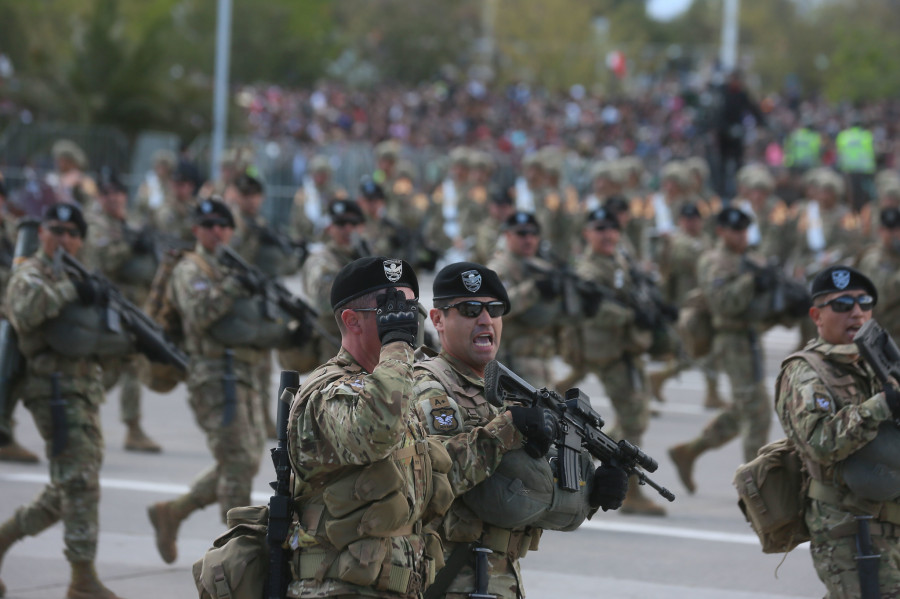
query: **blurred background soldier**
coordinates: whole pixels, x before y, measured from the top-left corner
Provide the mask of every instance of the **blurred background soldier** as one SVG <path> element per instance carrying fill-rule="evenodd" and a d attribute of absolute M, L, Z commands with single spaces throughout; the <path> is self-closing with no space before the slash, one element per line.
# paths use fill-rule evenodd
<path fill-rule="evenodd" d="M 596 161 L 592 165 L 589 171 L 590 187 L 589 191 L 584 197 L 582 201 L 582 209 L 585 214 L 602 207 L 607 198 L 617 193 L 618 186 L 612 173 L 617 164 L 607 161 Z"/>
<path fill-rule="evenodd" d="M 215 462 L 195 479 L 188 492 L 173 500 L 155 503 L 147 509 L 155 533 L 157 549 L 166 564 L 177 560 L 177 532 L 182 521 L 195 511 L 217 502 L 223 523 L 230 508 L 249 505 L 252 482 L 262 456 L 264 433 L 257 365 L 269 354 L 249 344 L 249 340 L 234 337 L 239 329 L 255 333 L 259 327 L 235 325 L 238 306 L 244 305 L 259 292 L 245 274 L 232 271 L 220 261 L 221 246 L 227 246 L 234 231 L 235 223 L 232 213 L 222 200 L 210 199 L 199 203 L 193 214 L 193 230 L 198 242 L 194 251 L 186 253 L 175 267 L 167 292 L 181 318 L 190 365 L 187 382 L 190 404 L 198 424 L 203 430 Z"/>
<path fill-rule="evenodd" d="M 488 211 L 487 217 L 482 220 L 477 227 L 475 234 L 475 241 L 472 253 L 473 259 L 480 263 L 487 263 L 493 256 L 496 251 L 505 247 L 505 238 L 503 231 L 506 221 L 514 214 L 515 210 L 513 198 L 509 195 L 508 190 L 497 190 L 492 193 L 487 207 Z"/>
<path fill-rule="evenodd" d="M 480 225 L 488 216 L 488 203 L 493 191 L 491 180 L 495 167 L 494 159 L 489 152 L 471 149 L 467 152 L 469 156 L 469 182 L 466 196 L 460 207 L 459 218 L 461 234 L 468 248 L 475 243 L 475 236 Z"/>
<path fill-rule="evenodd" d="M 372 175 L 373 179 L 382 186 L 389 195 L 393 192 L 393 186 L 396 175 L 396 168 L 397 162 L 400 158 L 401 146 L 399 142 L 395 140 L 386 140 L 377 144 L 374 148 L 374 155 L 376 163 L 376 168 Z"/>
<path fill-rule="evenodd" d="M 348 200 L 334 200 L 329 206 L 330 223 L 324 231 L 328 240 L 321 250 L 311 255 L 304 265 L 303 272 L 304 293 L 310 300 L 313 308 L 319 312 L 318 323 L 330 334 L 339 339 L 340 332 L 331 309 L 330 298 L 331 288 L 335 278 L 342 268 L 361 257 L 359 241 L 365 230 L 365 221 L 362 211 L 356 202 Z M 326 362 L 335 352 L 334 344 L 322 337 L 313 337 L 313 343 L 317 348 L 317 354 L 320 358 L 319 364 Z"/>
<path fill-rule="evenodd" d="M 155 152 L 152 159 L 152 168 L 146 175 L 138 190 L 134 212 L 138 222 L 142 224 L 153 223 L 155 215 L 164 205 L 173 201 L 174 191 L 174 183 L 172 177 L 176 167 L 176 157 L 172 151 L 163 149 Z"/>
<path fill-rule="evenodd" d="M 534 214 L 516 211 L 505 223 L 505 248 L 498 251 L 488 263 L 488 268 L 498 273 L 509 295 L 511 308 L 504 321 L 505 339 L 500 361 L 538 388 L 549 386 L 553 379 L 551 372 L 551 361 L 556 353 L 556 328 L 562 317 L 559 281 L 553 276 L 556 266 L 537 256 L 541 240 L 541 228 Z"/>
<path fill-rule="evenodd" d="M 127 221 L 127 188 L 113 176 L 101 183 L 96 209 L 89 212 L 87 218 L 89 225 L 87 238 L 85 242 L 85 263 L 98 270 L 122 291 L 126 298 L 137 306 L 142 306 L 145 302 L 158 265 L 155 243 L 151 230 L 146 228 L 139 230 L 130 227 Z M 120 416 L 127 428 L 124 446 L 128 451 L 160 452 L 160 446 L 146 435 L 141 426 L 141 386 L 137 371 L 137 355 L 127 357 L 109 356 L 103 358 L 103 372 L 104 386 L 108 390 L 118 382 L 121 386 L 120 393 Z"/>
<path fill-rule="evenodd" d="M 743 174 L 743 168 L 738 177 L 741 194 L 736 200 L 736 205 L 752 219 L 748 232 L 748 243 L 750 248 L 770 260 L 774 259 L 780 266 L 785 266 L 796 243 L 797 232 L 796 211 L 790 209 L 784 201 L 774 195 L 776 181 L 765 167 L 758 167 Z"/>
<path fill-rule="evenodd" d="M 47 182 L 53 189 L 58 203 L 76 203 L 88 209 L 97 193 L 97 187 L 95 181 L 85 173 L 88 163 L 87 158 L 83 150 L 71 140 L 62 139 L 55 142 L 51 151 L 55 165 L 55 171 L 47 176 Z"/>
<path fill-rule="evenodd" d="M 469 175 L 470 169 L 470 153 L 466 147 L 456 147 L 449 153 L 449 166 L 447 175 L 432 192 L 432 201 L 435 205 L 436 209 L 441 211 L 444 233 L 451 243 L 453 255 L 448 257 L 449 262 L 455 262 L 460 260 L 464 257 L 465 249 L 462 227 L 462 213 L 467 202 L 470 189 Z"/>
<path fill-rule="evenodd" d="M 172 176 L 173 188 L 173 194 L 170 201 L 166 202 L 155 214 L 152 223 L 153 228 L 157 231 L 189 244 L 193 244 L 194 238 L 192 231 L 192 214 L 196 201 L 196 194 L 200 184 L 200 176 L 195 167 L 187 163 L 179 163 Z"/>
<path fill-rule="evenodd" d="M 644 216 L 646 224 L 640 246 L 641 255 L 647 260 L 658 261 L 664 237 L 673 233 L 676 225 L 676 221 L 681 205 L 688 201 L 688 188 L 690 181 L 688 173 L 681 161 L 670 161 L 660 170 L 660 191 L 649 196 L 645 205 Z"/>
<path fill-rule="evenodd" d="M 46 454 L 50 462 L 50 482 L 33 502 L 18 509 L 13 517 L 0 525 L 0 560 L 13 543 L 27 536 L 36 535 L 61 520 L 64 527 L 65 554 L 72 570 L 67 599 L 116 599 L 116 595 L 99 581 L 94 565 L 96 556 L 99 527 L 100 471 L 104 449 L 99 406 L 104 400 L 101 365 L 95 356 L 62 354 L 51 348 L 44 325 L 50 322 L 60 323 L 64 310 L 71 305 L 94 305 L 100 292 L 88 281 L 70 279 L 54 259 L 58 251 L 77 256 L 88 227 L 80 209 L 73 204 L 59 204 L 46 210 L 39 231 L 40 247 L 35 255 L 24 262 L 11 277 L 6 295 L 7 316 L 18 334 L 19 347 L 26 360 L 25 377 L 21 387 L 23 399 L 46 443 Z M 0 596 L 6 589 L 0 581 Z M 71 348 L 74 354 L 85 348 Z"/>
<path fill-rule="evenodd" d="M 619 249 L 621 235 L 618 220 L 607 210 L 601 208 L 589 213 L 583 231 L 587 244 L 587 252 L 576 265 L 576 272 L 584 281 L 604 286 L 614 297 L 605 297 L 599 293 L 584 298 L 590 308 L 582 327 L 581 352 L 586 370 L 597 375 L 613 405 L 616 416 L 616 429 L 622 438 L 639 446 L 649 422 L 649 391 L 641 355 L 651 347 L 652 334 L 642 312 L 633 308 L 629 296 L 634 287 L 630 266 Z M 624 513 L 660 516 L 666 515 L 665 509 L 644 495 L 637 480 L 633 478 L 620 511 Z"/>
<path fill-rule="evenodd" d="M 579 198 L 576 189 L 562 179 L 564 156 L 559 148 L 547 145 L 540 152 L 544 173 L 544 201 L 536 207 L 535 215 L 541 225 L 544 237 L 557 256 L 565 257 L 570 254 L 575 236 L 575 219 L 579 214 Z"/>
<path fill-rule="evenodd" d="M 544 171 L 540 154 L 535 151 L 523 157 L 521 164 L 521 174 L 515 181 L 512 193 L 517 211 L 535 213 L 539 207 L 543 205 L 544 187 Z"/>
<path fill-rule="evenodd" d="M 875 147 L 872 133 L 864 128 L 863 116 L 855 111 L 850 118 L 850 126 L 839 132 L 835 140 L 835 147 L 837 158 L 836 167 L 845 177 L 849 185 L 848 194 L 849 205 L 857 212 L 874 197 L 874 176 L 876 169 Z"/>
<path fill-rule="evenodd" d="M 302 185 L 294 195 L 291 213 L 290 237 L 296 241 L 301 240 L 311 243 L 319 243 L 324 241 L 324 231 L 328 224 L 328 205 L 331 200 L 337 198 L 346 198 L 346 192 L 332 181 L 333 172 L 329 157 L 322 155 L 316 155 L 310 160 L 308 173 L 304 175 Z"/>
<path fill-rule="evenodd" d="M 695 460 L 704 452 L 721 446 L 740 435 L 742 439 L 744 461 L 748 462 L 756 457 L 758 449 L 766 444 L 772 415 L 770 399 L 765 387 L 764 361 L 759 336 L 763 314 L 757 314 L 765 293 L 773 291 L 775 280 L 744 266 L 749 257 L 758 265 L 764 264 L 759 256 L 748 257 L 747 230 L 751 222 L 749 217 L 736 207 L 728 207 L 717 216 L 717 246 L 702 255 L 697 267 L 699 282 L 708 303 L 715 332 L 712 353 L 718 360 L 717 365 L 728 375 L 732 391 L 732 401 L 708 423 L 696 439 L 670 448 L 669 453 L 677 468 L 680 479 L 691 494 L 696 490 L 692 474 Z"/>
<path fill-rule="evenodd" d="M 386 206 L 386 195 L 382 187 L 368 175 L 364 175 L 361 179 L 357 196 L 357 202 L 365 218 L 365 227 L 356 244 L 356 252 L 361 257 L 369 255 L 383 255 L 390 254 L 395 248 L 392 239 L 394 229 L 385 222 Z"/>
<path fill-rule="evenodd" d="M 890 334 L 894 340 L 900 339 L 900 208 L 892 207 L 882 210 L 880 218 L 881 224 L 877 232 L 877 242 L 866 250 L 859 261 L 858 268 L 871 279 L 880 293 L 880 300 L 875 307 L 873 316 Z"/>
<path fill-rule="evenodd" d="M 900 174 L 893 170 L 883 170 L 875 177 L 876 201 L 868 203 L 861 208 L 859 213 L 861 230 L 864 238 L 871 239 L 880 225 L 880 212 L 889 207 L 895 207 L 900 208 Z"/>

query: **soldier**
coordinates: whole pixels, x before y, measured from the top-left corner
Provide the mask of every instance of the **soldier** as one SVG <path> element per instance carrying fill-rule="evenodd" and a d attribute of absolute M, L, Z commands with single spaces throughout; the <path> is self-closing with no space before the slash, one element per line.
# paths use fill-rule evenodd
<path fill-rule="evenodd" d="M 328 205 L 331 200 L 337 198 L 346 199 L 346 191 L 335 185 L 332 179 L 333 172 L 329 157 L 322 155 L 315 155 L 310 162 L 308 174 L 304 176 L 302 184 L 294 196 L 291 212 L 290 237 L 296 241 L 302 240 L 311 243 L 318 243 L 324 241 L 324 231 L 329 222 L 328 213 Z"/>
<path fill-rule="evenodd" d="M 489 261 L 496 251 L 505 247 L 505 239 L 502 234 L 506 221 L 512 216 L 515 211 L 513 199 L 506 190 L 497 190 L 491 196 L 488 208 L 488 216 L 478 225 L 475 236 L 475 243 L 473 249 L 473 258 L 480 263 L 485 263 Z"/>
<path fill-rule="evenodd" d="M 464 246 L 462 227 L 462 213 L 469 191 L 470 152 L 462 146 L 452 149 L 449 155 L 449 170 L 447 175 L 435 189 L 432 194 L 432 201 L 441 212 L 443 224 L 443 232 L 449 239 L 455 249 L 461 252 Z"/>
<path fill-rule="evenodd" d="M 824 270 L 813 279 L 811 290 L 814 305 L 808 312 L 819 334 L 801 352 L 791 355 L 784 362 L 776 383 L 776 411 L 787 436 L 793 443 L 811 479 L 804 517 L 810 536 L 810 549 L 817 574 L 826 587 L 828 598 L 861 597 L 860 555 L 866 548 L 860 544 L 864 523 L 871 533 L 871 553 L 882 557 L 875 560 L 877 576 L 875 596 L 894 597 L 900 595 L 900 545 L 898 533 L 897 501 L 868 495 L 865 488 L 872 484 L 851 485 L 849 481 L 859 480 L 859 473 L 877 472 L 877 492 L 896 497 L 896 491 L 883 488 L 895 484 L 892 467 L 886 464 L 859 466 L 857 452 L 877 439 L 885 455 L 897 453 L 894 422 L 900 417 L 900 392 L 894 384 L 883 388 L 859 354 L 853 338 L 862 325 L 872 318 L 872 309 L 879 297 L 875 285 L 861 273 L 849 267 L 833 266 Z"/>
<path fill-rule="evenodd" d="M 587 216 L 583 232 L 587 245 L 587 253 L 576 265 L 576 273 L 585 281 L 600 284 L 613 291 L 617 297 L 601 301 L 599 297 L 586 298 L 593 309 L 581 327 L 581 354 L 586 372 L 594 372 L 601 381 L 616 413 L 616 428 L 624 439 L 639 446 L 649 422 L 649 393 L 641 355 L 648 350 L 652 342 L 652 335 L 643 313 L 630 307 L 629 292 L 633 286 L 630 266 L 619 250 L 620 232 L 618 220 L 609 212 L 600 207 Z M 663 516 L 666 510 L 642 494 L 637 481 L 633 479 L 620 511 L 624 513 Z"/>
<path fill-rule="evenodd" d="M 562 181 L 562 173 L 564 157 L 558 148 L 547 146 L 540 151 L 544 174 L 545 194 L 542 201 L 537 207 L 535 212 L 545 237 L 558 255 L 565 256 L 570 255 L 575 235 L 576 220 L 580 210 L 578 194 L 574 187 Z"/>
<path fill-rule="evenodd" d="M 386 205 L 386 195 L 381 185 L 377 183 L 368 175 L 364 175 L 361 179 L 357 198 L 357 202 L 365 218 L 365 225 L 357 252 L 360 258 L 371 254 L 382 255 L 390 253 L 397 249 L 392 241 L 395 230 L 385 223 Z"/>
<path fill-rule="evenodd" d="M 534 213 L 543 205 L 544 195 L 544 170 L 540 154 L 535 151 L 523 157 L 521 164 L 522 173 L 516 180 L 511 194 L 515 199 L 517 211 Z"/>
<path fill-rule="evenodd" d="M 416 381 L 413 390 L 419 416 L 431 435 L 439 435 L 455 463 L 454 472 L 460 474 L 465 484 L 454 488 L 456 498 L 439 527 L 447 565 L 442 572 L 443 588 L 432 588 L 428 593 L 452 599 L 461 599 L 480 593 L 504 599 L 515 599 L 525 595 L 518 559 L 537 547 L 542 526 L 572 531 L 587 516 L 601 507 L 605 510 L 618 508 L 625 494 L 628 478 L 621 469 L 604 466 L 585 478 L 585 490 L 573 499 L 573 505 L 551 507 L 549 499 L 544 503 L 503 494 L 511 480 L 546 483 L 541 488 L 554 488 L 553 475 L 544 457 L 535 457 L 511 444 L 512 434 L 509 417 L 517 428 L 529 430 L 523 423 L 531 418 L 540 423 L 545 417 L 538 408 L 496 407 L 485 400 L 484 369 L 496 356 L 503 331 L 503 314 L 509 310 L 509 298 L 497 274 L 479 264 L 464 262 L 447 266 L 436 275 L 433 290 L 435 308 L 429 314 L 441 340 L 441 354 L 415 365 Z M 492 550 L 485 563 L 476 559 L 472 546 Z M 472 449 L 474 439 L 486 439 L 492 443 L 480 442 L 478 451 Z M 478 483 L 477 490 L 462 494 Z M 486 565 L 487 571 L 477 571 Z"/>
<path fill-rule="evenodd" d="M 682 204 L 688 201 L 687 195 L 690 182 L 689 174 L 681 161 L 672 161 L 663 166 L 660 175 L 660 191 L 648 197 L 646 202 L 643 217 L 647 221 L 643 232 L 644 237 L 641 241 L 641 255 L 650 260 L 658 261 L 664 238 L 674 232 L 677 216 Z"/>
<path fill-rule="evenodd" d="M 97 186 L 94 180 L 83 171 L 87 166 L 87 156 L 77 144 L 70 140 L 64 139 L 54 142 L 51 152 L 55 163 L 55 171 L 47 176 L 47 183 L 53 188 L 57 202 L 66 203 L 77 203 L 84 208 L 89 207 L 97 194 Z"/>
<path fill-rule="evenodd" d="M 881 291 L 882 301 L 875 307 L 874 316 L 878 321 L 890 334 L 893 339 L 900 339 L 900 208 L 891 207 L 881 211 L 881 225 L 878 230 L 878 242 L 868 249 L 861 258 L 858 265 L 859 270 L 868 276 Z"/>
<path fill-rule="evenodd" d="M 556 352 L 555 330 L 561 319 L 562 302 L 559 298 L 559 290 L 551 275 L 555 266 L 537 257 L 541 237 L 541 228 L 534 214 L 523 212 L 516 212 L 506 220 L 504 236 L 506 247 L 497 253 L 488 263 L 488 268 L 499 273 L 510 298 L 512 309 L 506 320 L 506 342 L 501 356 L 504 363 L 538 388 L 550 385 L 552 380 L 551 361 Z"/>
<path fill-rule="evenodd" d="M 478 229 L 481 223 L 488 218 L 488 205 L 491 194 L 491 178 L 496 164 L 490 153 L 480 150 L 469 150 L 470 165 L 467 192 L 459 211 L 459 216 L 461 235 L 468 245 L 474 244 Z"/>
<path fill-rule="evenodd" d="M 223 523 L 229 508 L 250 505 L 252 480 L 257 471 L 263 448 L 263 420 L 256 368 L 263 353 L 239 340 L 226 342 L 222 337 L 235 313 L 238 303 L 253 296 L 256 291 L 244 275 L 230 271 L 217 258 L 217 248 L 228 244 L 234 231 L 235 223 L 232 213 L 220 199 L 208 199 L 198 204 L 193 213 L 193 231 L 198 243 L 194 251 L 186 253 L 175 267 L 167 292 L 181 318 L 190 365 L 187 382 L 190 404 L 199 425 L 204 430 L 215 464 L 196 478 L 188 492 L 171 501 L 155 503 L 147 509 L 155 532 L 157 549 L 166 564 L 177 560 L 177 532 L 181 522 L 196 510 L 218 502 Z"/>
<path fill-rule="evenodd" d="M 437 536 L 424 530 L 422 524 L 443 513 L 453 498 L 447 475 L 452 462 L 441 444 L 428 442 L 412 407 L 414 345 L 418 330 L 417 279 L 408 262 L 378 256 L 359 259 L 347 265 L 334 277 L 330 292 L 331 309 L 341 331 L 341 347 L 337 354 L 308 376 L 293 399 L 288 424 L 288 450 L 294 478 L 294 504 L 298 519 L 291 531 L 297 540 L 287 597 L 373 597 L 415 599 L 434 578 L 433 560 L 441 557 Z"/>
<path fill-rule="evenodd" d="M 712 354 L 717 356 L 719 367 L 725 371 L 731 383 L 732 401 L 708 423 L 699 436 L 689 442 L 671 447 L 669 453 L 677 468 L 681 480 L 691 494 L 696 488 L 692 475 L 694 463 L 702 453 L 721 446 L 739 435 L 742 437 L 744 462 L 749 462 L 756 456 L 759 448 L 766 444 L 771 420 L 771 404 L 765 387 L 763 358 L 760 342 L 761 321 L 766 316 L 759 307 L 766 304 L 766 293 L 772 290 L 774 283 L 757 271 L 745 267 L 744 261 L 749 259 L 761 264 L 761 257 L 748 255 L 747 231 L 751 219 L 738 208 L 730 207 L 721 211 L 717 217 L 717 233 L 719 240 L 716 246 L 702 255 L 698 264 L 699 282 L 709 305 L 714 329 Z"/>
<path fill-rule="evenodd" d="M 360 252 L 359 240 L 363 234 L 365 223 L 363 214 L 358 204 L 348 200 L 336 200 L 329 205 L 329 214 L 331 222 L 326 228 L 325 232 L 329 240 L 322 249 L 311 256 L 304 265 L 303 276 L 304 292 L 311 301 L 312 307 L 319 312 L 319 323 L 325 331 L 336 337 L 340 334 L 339 327 L 331 313 L 330 304 L 330 289 L 337 274 L 346 266 L 357 259 L 363 257 Z M 314 337 L 312 341 L 320 358 L 319 363 L 326 362 L 336 349 L 331 341 L 322 337 Z"/>
<path fill-rule="evenodd" d="M 194 237 L 192 230 L 192 214 L 196 201 L 195 195 L 199 186 L 200 175 L 193 166 L 187 163 L 180 163 L 176 168 L 172 176 L 173 186 L 173 194 L 170 202 L 165 203 L 155 214 L 152 223 L 153 228 L 157 231 L 187 243 L 194 243 Z"/>
<path fill-rule="evenodd" d="M 748 230 L 748 242 L 750 247 L 768 259 L 773 259 L 780 265 L 785 265 L 796 242 L 797 232 L 796 213 L 787 206 L 785 202 L 774 195 L 775 181 L 771 174 L 763 167 L 748 171 L 742 177 L 745 167 L 738 177 L 739 185 L 744 199 L 739 201 L 739 206 L 753 221 Z"/>
<path fill-rule="evenodd" d="M 144 304 L 158 264 L 155 254 L 154 240 L 148 229 L 136 230 L 129 227 L 127 221 L 127 188 L 114 177 L 102 184 L 97 204 L 99 209 L 88 213 L 89 233 L 85 242 L 86 263 L 97 269 L 121 290 L 126 299 L 139 306 Z M 129 451 L 159 453 L 162 447 L 146 435 L 141 426 L 141 386 L 137 372 L 137 356 L 122 357 L 111 356 L 105 358 L 103 363 L 105 388 L 109 389 L 117 383 L 121 383 L 120 396 L 120 416 L 127 428 L 124 448 Z"/>
<path fill-rule="evenodd" d="M 699 286 L 697 264 L 700 257 L 710 246 L 703 234 L 704 223 L 700 212 L 694 203 L 689 203 L 682 206 L 678 221 L 678 231 L 671 236 L 666 249 L 661 255 L 659 267 L 662 278 L 661 291 L 665 300 L 675 306 L 681 306 L 688 294 Z M 661 370 L 651 373 L 648 378 L 653 397 L 663 402 L 662 387 L 666 381 L 695 364 L 688 359 L 680 356 L 670 362 Z M 713 359 L 709 358 L 701 361 L 698 365 L 703 371 L 706 384 L 706 394 L 704 400 L 704 408 L 724 408 L 724 403 L 719 396 L 717 386 L 717 373 Z"/>
<path fill-rule="evenodd" d="M 67 599 L 115 599 L 116 595 L 99 581 L 94 565 L 98 536 L 99 473 L 104 449 L 99 408 L 104 399 L 101 366 L 95 356 L 72 357 L 52 349 L 45 335 L 45 324 L 58 318 L 66 307 L 73 304 L 94 305 L 99 292 L 87 281 L 70 279 L 53 259 L 61 250 L 75 256 L 81 248 L 87 225 L 80 209 L 72 204 L 57 204 L 46 209 L 38 234 L 40 245 L 36 255 L 25 261 L 12 276 L 6 295 L 7 315 L 18 335 L 19 346 L 26 360 L 22 397 L 46 443 L 46 454 L 50 463 L 50 482 L 32 503 L 18 508 L 14 516 L 0 525 L 0 560 L 13 543 L 27 536 L 35 535 L 61 520 L 64 528 L 65 553 L 72 570 Z M 0 597 L 6 592 L 0 580 Z M 53 428 L 63 422 L 64 430 Z"/>
<path fill-rule="evenodd" d="M 153 168 L 148 173 L 138 189 L 135 212 L 138 220 L 141 224 L 152 224 L 155 218 L 155 214 L 163 205 L 173 202 L 174 184 L 172 176 L 176 166 L 176 159 L 174 153 L 170 150 L 163 149 L 155 152 L 152 159 Z"/>

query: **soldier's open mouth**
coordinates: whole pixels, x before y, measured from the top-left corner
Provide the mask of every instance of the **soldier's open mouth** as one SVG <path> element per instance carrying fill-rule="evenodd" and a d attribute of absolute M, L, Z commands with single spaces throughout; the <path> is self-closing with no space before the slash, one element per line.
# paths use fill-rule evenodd
<path fill-rule="evenodd" d="M 493 336 L 490 334 L 482 334 L 477 336 L 476 336 L 473 342 L 476 346 L 487 347 L 491 346 L 493 343 Z"/>

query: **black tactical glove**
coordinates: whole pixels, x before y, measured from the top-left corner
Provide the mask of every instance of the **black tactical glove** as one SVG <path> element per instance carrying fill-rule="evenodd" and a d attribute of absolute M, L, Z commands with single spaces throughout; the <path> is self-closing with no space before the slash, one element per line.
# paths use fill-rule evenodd
<path fill-rule="evenodd" d="M 414 347 L 418 331 L 418 310 L 416 302 L 405 298 L 403 291 L 392 288 L 376 297 L 376 319 L 378 335 L 383 346 L 394 341 L 403 341 Z"/>
<path fill-rule="evenodd" d="M 103 289 L 90 279 L 80 279 L 72 281 L 75 287 L 79 298 L 82 303 L 86 305 L 90 305 L 101 302 L 105 297 L 105 293 Z"/>
<path fill-rule="evenodd" d="M 754 286 L 756 291 L 763 292 L 774 290 L 778 283 L 778 276 L 776 271 L 772 268 L 766 268 L 757 272 L 754 276 Z"/>
<path fill-rule="evenodd" d="M 531 457 L 538 458 L 546 455 L 556 437 L 558 426 L 558 420 L 554 413 L 547 409 L 536 406 L 532 407 L 511 406 L 507 408 L 511 413 L 514 425 L 526 439 L 523 448 Z"/>
<path fill-rule="evenodd" d="M 650 315 L 643 311 L 639 309 L 634 310 L 635 315 L 634 319 L 634 323 L 638 328 L 646 330 L 650 330 L 654 328 L 655 324 L 652 319 Z"/>
<path fill-rule="evenodd" d="M 555 298 L 559 295 L 559 286 L 555 277 L 551 276 L 546 277 L 535 281 L 535 285 L 543 299 L 548 300 Z"/>
<path fill-rule="evenodd" d="M 889 384 L 884 387 L 885 398 L 893 416 L 895 422 L 900 422 L 900 390 L 894 384 Z"/>
<path fill-rule="evenodd" d="M 592 318 L 598 313 L 603 297 L 602 295 L 585 291 L 581 291 L 580 294 L 581 298 L 582 310 L 585 318 Z"/>
<path fill-rule="evenodd" d="M 618 509 L 622 504 L 626 495 L 628 486 L 628 477 L 625 471 L 619 467 L 603 464 L 595 471 L 593 483 L 589 497 L 589 503 L 592 508 L 600 508 L 604 511 Z"/>

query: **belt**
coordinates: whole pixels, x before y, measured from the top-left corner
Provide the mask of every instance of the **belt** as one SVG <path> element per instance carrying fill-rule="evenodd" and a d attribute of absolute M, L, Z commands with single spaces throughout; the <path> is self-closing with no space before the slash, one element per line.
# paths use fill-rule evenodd
<path fill-rule="evenodd" d="M 871 534 L 877 536 L 900 536 L 900 504 L 893 502 L 874 503 L 878 509 L 872 514 L 874 518 L 870 524 Z M 836 506 L 842 506 L 845 495 L 836 486 L 828 485 L 815 479 L 811 479 L 807 497 Z M 835 538 L 845 536 L 855 535 L 857 530 L 857 524 L 854 520 L 838 525 L 829 531 L 829 535 Z"/>

